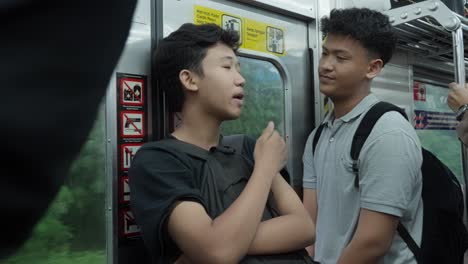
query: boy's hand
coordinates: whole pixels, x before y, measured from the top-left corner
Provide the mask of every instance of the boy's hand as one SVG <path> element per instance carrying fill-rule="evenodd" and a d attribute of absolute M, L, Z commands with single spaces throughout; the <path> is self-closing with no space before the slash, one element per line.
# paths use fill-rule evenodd
<path fill-rule="evenodd" d="M 468 104 L 468 84 L 463 87 L 456 83 L 450 83 L 449 85 L 448 102 L 449 107 L 454 111 L 457 111 L 462 105 L 467 104 Z"/>
<path fill-rule="evenodd" d="M 257 140 L 255 148 L 254 155 L 256 166 L 260 166 L 264 168 L 270 168 L 274 169 L 275 174 L 272 175 L 276 177 L 276 172 L 278 172 L 285 167 L 287 160 L 287 150 L 286 145 L 283 139 L 279 133 L 274 129 L 274 123 L 270 121 L 260 137 Z"/>

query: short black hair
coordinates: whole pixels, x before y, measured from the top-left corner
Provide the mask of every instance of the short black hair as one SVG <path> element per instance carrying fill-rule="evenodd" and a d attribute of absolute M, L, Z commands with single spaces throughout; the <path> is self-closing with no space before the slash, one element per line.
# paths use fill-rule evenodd
<path fill-rule="evenodd" d="M 237 32 L 224 30 L 220 26 L 213 24 L 196 25 L 191 23 L 186 23 L 168 36 L 160 41 L 153 55 L 152 62 L 153 76 L 166 93 L 170 110 L 176 112 L 181 111 L 185 99 L 184 90 L 178 76 L 181 70 L 187 69 L 203 76 L 203 69 L 201 64 L 207 53 L 207 49 L 218 43 L 224 44 L 230 47 L 236 52 L 239 46 L 239 36 Z"/>
<path fill-rule="evenodd" d="M 349 36 L 360 42 L 363 47 L 368 50 L 371 55 L 375 55 L 382 59 L 384 65 L 391 59 L 396 46 L 397 40 L 396 34 L 393 27 L 389 21 L 389 17 L 377 11 L 366 8 L 351 8 L 347 9 L 333 9 L 328 17 L 321 18 L 321 30 L 324 35 L 332 34 L 339 35 Z"/>

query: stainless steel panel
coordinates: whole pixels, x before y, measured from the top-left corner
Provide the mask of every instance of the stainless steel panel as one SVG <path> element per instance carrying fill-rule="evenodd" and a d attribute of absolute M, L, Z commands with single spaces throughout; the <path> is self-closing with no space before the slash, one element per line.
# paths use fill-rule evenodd
<path fill-rule="evenodd" d="M 298 18 L 303 19 L 307 19 L 305 20 L 316 18 L 316 8 L 315 1 L 307 0 L 287 0 L 289 1 L 281 0 L 230 0 L 232 1 L 236 1 L 262 8 L 275 12 L 282 13 L 286 15 L 290 15 L 295 16 L 296 14 Z"/>
<path fill-rule="evenodd" d="M 118 164 L 117 161 L 117 120 L 116 107 L 117 95 L 115 89 L 116 77 L 114 73 L 111 78 L 106 98 L 105 108 L 106 106 L 106 186 L 106 236 L 107 258 L 107 264 L 113 264 L 117 257 L 117 223 L 118 219 L 116 214 L 118 201 L 115 199 L 118 188 L 117 169 Z"/>
<path fill-rule="evenodd" d="M 371 92 L 375 94 L 380 100 L 391 102 L 405 109 L 408 116 L 412 118 L 414 108 L 413 103 L 411 73 L 411 69 L 409 65 L 399 65 L 388 63 L 383 69 L 381 73 L 371 82 Z"/>
<path fill-rule="evenodd" d="M 311 49 L 312 54 L 312 58 L 310 70 L 310 74 L 313 78 L 312 79 L 313 83 L 309 84 L 313 86 L 313 91 L 306 91 L 306 94 L 313 93 L 313 103 L 311 100 L 310 103 L 314 105 L 309 106 L 309 109 L 314 109 L 314 116 L 312 117 L 315 121 L 314 123 L 314 127 L 318 127 L 320 124 L 324 116 L 324 104 L 323 106 L 324 95 L 320 91 L 320 86 L 318 70 L 319 62 L 322 51 L 322 34 L 320 30 L 318 21 L 313 21 L 308 25 L 309 37 L 309 46 Z"/>
<path fill-rule="evenodd" d="M 390 0 L 336 0 L 336 7 L 339 8 L 349 8 L 354 7 L 361 8 L 363 7 L 380 11 L 390 10 L 391 6 Z"/>
<path fill-rule="evenodd" d="M 150 59 L 151 49 L 151 0 L 139 0 L 137 5 L 129 35 L 127 39 L 125 47 L 113 74 L 110 80 L 106 97 L 106 137 L 107 141 L 106 154 L 106 206 L 107 232 L 107 252 L 109 264 L 122 263 L 118 257 L 118 247 L 117 243 L 119 238 L 118 229 L 118 179 L 117 142 L 117 111 L 116 76 L 116 72 L 121 72 L 148 76 L 148 98 L 151 97 Z M 152 118 L 151 113 L 151 105 L 148 105 L 148 125 L 150 136 L 151 137 Z"/>

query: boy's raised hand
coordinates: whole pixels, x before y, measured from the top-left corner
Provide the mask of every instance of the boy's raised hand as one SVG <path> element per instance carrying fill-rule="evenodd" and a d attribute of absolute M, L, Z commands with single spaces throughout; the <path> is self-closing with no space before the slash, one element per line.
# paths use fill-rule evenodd
<path fill-rule="evenodd" d="M 274 124 L 271 120 L 263 131 L 261 135 L 257 140 L 255 148 L 254 155 L 256 166 L 260 166 L 263 168 L 270 168 L 274 170 L 274 172 L 278 172 L 285 167 L 287 160 L 287 148 L 284 140 L 275 128 Z M 276 174 L 272 175 L 275 176 Z"/>

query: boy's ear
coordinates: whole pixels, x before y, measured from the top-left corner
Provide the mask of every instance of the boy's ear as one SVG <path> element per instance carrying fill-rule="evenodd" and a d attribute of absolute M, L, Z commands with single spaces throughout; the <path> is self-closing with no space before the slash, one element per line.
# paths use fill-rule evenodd
<path fill-rule="evenodd" d="M 376 77 L 381 71 L 383 67 L 383 61 L 380 59 L 374 59 L 369 62 L 368 68 L 366 76 L 368 79 L 372 79 Z"/>
<path fill-rule="evenodd" d="M 193 72 L 189 70 L 185 69 L 179 72 L 179 80 L 188 91 L 192 91 L 193 92 L 198 91 L 197 80 L 198 80 L 198 76 Z"/>

